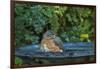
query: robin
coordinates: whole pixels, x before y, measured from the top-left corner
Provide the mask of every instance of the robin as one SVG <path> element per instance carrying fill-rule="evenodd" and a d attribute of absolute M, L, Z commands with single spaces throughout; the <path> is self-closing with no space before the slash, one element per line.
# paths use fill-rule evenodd
<path fill-rule="evenodd" d="M 63 52 L 63 43 L 61 39 L 59 38 L 61 37 L 56 36 L 53 31 L 49 30 L 47 30 L 43 35 L 43 37 L 41 41 L 41 50 L 45 52 Z"/>

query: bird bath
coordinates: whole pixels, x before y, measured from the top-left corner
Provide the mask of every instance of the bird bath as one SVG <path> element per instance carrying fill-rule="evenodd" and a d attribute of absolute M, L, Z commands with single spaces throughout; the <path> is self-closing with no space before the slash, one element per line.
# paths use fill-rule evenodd
<path fill-rule="evenodd" d="M 15 55 L 18 56 L 23 56 L 26 57 L 24 56 L 29 57 L 43 57 L 47 58 L 45 57 L 50 58 L 56 58 L 71 57 L 76 57 L 85 56 L 89 56 L 94 55 L 94 46 L 93 48 L 94 44 L 93 43 L 81 42 L 75 42 L 77 43 L 73 42 L 75 43 L 69 42 L 63 44 L 65 45 L 62 47 L 64 47 L 64 51 L 62 52 L 43 52 L 41 51 L 39 46 L 38 45 L 34 45 L 33 43 L 33 45 L 29 45 L 21 47 L 15 49 Z"/>

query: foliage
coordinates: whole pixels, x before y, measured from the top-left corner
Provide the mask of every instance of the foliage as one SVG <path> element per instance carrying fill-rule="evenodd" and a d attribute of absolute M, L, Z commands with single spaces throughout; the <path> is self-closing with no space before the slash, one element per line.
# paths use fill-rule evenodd
<path fill-rule="evenodd" d="M 33 44 L 31 43 L 35 44 L 40 42 L 39 41 L 44 30 L 44 27 L 48 25 L 46 24 L 50 24 L 51 25 L 51 29 L 59 36 L 60 36 L 63 41 L 81 41 L 81 37 L 79 37 L 83 34 L 87 34 L 90 37 L 94 35 L 94 28 L 93 30 L 94 24 L 94 19 L 93 19 L 95 11 L 94 8 L 87 7 L 83 7 L 61 6 L 42 5 L 30 4 L 16 4 L 15 7 L 15 35 L 16 33 L 15 38 L 15 45 L 18 46 L 25 44 Z M 91 41 L 92 41 L 91 38 L 86 38 Z"/>
<path fill-rule="evenodd" d="M 19 57 L 15 57 L 15 63 L 16 65 L 20 65 L 23 64 L 22 58 L 21 60 Z"/>

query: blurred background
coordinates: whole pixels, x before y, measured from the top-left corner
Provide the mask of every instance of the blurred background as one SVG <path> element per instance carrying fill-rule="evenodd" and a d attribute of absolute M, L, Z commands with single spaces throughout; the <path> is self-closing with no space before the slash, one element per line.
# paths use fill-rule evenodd
<path fill-rule="evenodd" d="M 59 6 L 45 5 L 29 4 L 15 4 L 15 46 L 19 46 L 29 44 L 38 44 L 40 42 L 41 36 L 42 36 L 44 31 L 44 27 L 48 24 L 50 24 L 51 28 L 63 41 L 64 42 L 78 42 L 82 41 L 89 42 L 93 42 L 94 40 L 93 41 L 94 33 L 94 29 L 95 21 L 94 17 L 95 13 L 95 9 L 92 7 L 87 7 L 81 6 L 83 7 L 65 6 Z"/>

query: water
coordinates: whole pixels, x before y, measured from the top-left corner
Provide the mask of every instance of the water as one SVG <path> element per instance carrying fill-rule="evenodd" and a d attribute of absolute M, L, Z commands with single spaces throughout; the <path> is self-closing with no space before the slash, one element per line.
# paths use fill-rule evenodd
<path fill-rule="evenodd" d="M 63 45 L 64 49 L 64 52 L 55 52 L 57 53 L 51 52 L 43 52 L 41 51 L 39 46 L 37 45 L 29 45 L 22 47 L 16 49 L 15 51 L 15 55 L 17 56 L 21 56 L 36 57 L 40 57 L 55 58 L 70 57 L 76 57 L 85 56 L 89 56 L 94 55 L 94 47 L 93 49 L 94 44 L 92 43 L 83 42 L 79 42 L 75 43 L 70 42 L 68 43 L 64 43 L 64 47 Z"/>

